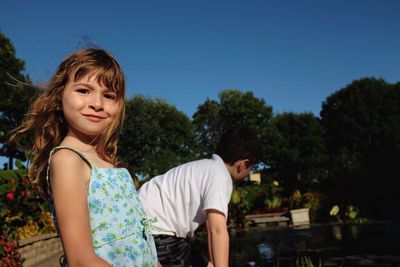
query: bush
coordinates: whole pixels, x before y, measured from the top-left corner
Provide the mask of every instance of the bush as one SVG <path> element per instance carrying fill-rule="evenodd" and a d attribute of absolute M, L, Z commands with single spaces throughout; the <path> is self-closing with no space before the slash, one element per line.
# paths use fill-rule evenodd
<path fill-rule="evenodd" d="M 23 261 L 20 254 L 16 249 L 16 246 L 14 242 L 10 241 L 4 236 L 0 236 L 0 266 L 3 267 L 17 267 L 22 266 Z"/>
<path fill-rule="evenodd" d="M 285 198 L 284 203 L 284 205 L 288 207 L 290 209 L 309 208 L 310 210 L 310 216 L 313 221 L 314 221 L 320 217 L 319 214 L 321 212 L 322 206 L 322 202 L 325 198 L 325 195 L 316 191 L 308 191 L 303 194 L 299 190 L 295 190 L 292 195 L 287 198 Z"/>
<path fill-rule="evenodd" d="M 31 184 L 26 175 L 26 170 L 22 168 L 15 170 L 6 170 L 0 171 L 0 197 L 1 201 L 0 206 L 0 225 L 2 235 L 12 240 L 18 240 L 38 235 L 43 233 L 54 232 L 55 230 L 47 202 L 36 194 Z"/>
<path fill-rule="evenodd" d="M 283 199 L 281 195 L 281 189 L 276 181 L 270 184 L 260 184 L 262 185 L 253 184 L 238 186 L 233 190 L 231 200 L 229 207 L 229 216 L 235 225 L 239 227 L 243 227 L 246 223 L 245 216 L 249 214 L 253 214 L 279 212 L 283 212 L 287 210 L 287 209 L 281 206 Z"/>

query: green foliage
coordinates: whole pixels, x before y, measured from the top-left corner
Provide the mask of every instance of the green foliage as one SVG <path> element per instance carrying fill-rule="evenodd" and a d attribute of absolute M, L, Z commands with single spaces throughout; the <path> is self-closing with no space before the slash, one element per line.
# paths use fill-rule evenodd
<path fill-rule="evenodd" d="M 265 206 L 264 202 L 268 194 L 268 186 L 262 185 L 248 185 L 246 186 L 239 186 L 235 187 L 233 191 L 231 196 L 231 200 L 229 206 L 229 216 L 235 225 L 240 228 L 245 226 L 246 221 L 245 216 L 253 212 L 257 209 L 264 208 Z"/>
<path fill-rule="evenodd" d="M 287 209 L 287 207 L 284 207 L 284 201 L 285 199 L 282 194 L 282 188 L 276 180 L 274 180 L 270 183 L 266 184 L 263 185 L 267 188 L 267 196 L 265 200 L 264 199 L 265 208 L 261 211 L 269 213 L 280 212 L 285 212 Z"/>
<path fill-rule="evenodd" d="M 10 242 L 6 236 L 0 235 L 0 265 L 1 267 L 14 266 L 22 266 L 23 261 L 20 254 L 17 250 L 17 248 L 15 242 L 11 241 Z"/>
<path fill-rule="evenodd" d="M 310 257 L 306 256 L 303 256 L 296 259 L 296 267 L 313 267 L 318 265 L 315 265 L 314 265 Z M 321 267 L 322 267 L 322 262 L 323 261 L 319 260 L 318 266 Z"/>
<path fill-rule="evenodd" d="M 355 81 L 331 95 L 323 103 L 321 114 L 321 120 L 325 130 L 325 138 L 330 158 L 329 170 L 331 181 L 325 186 L 333 190 L 330 194 L 334 202 L 344 199 L 357 205 L 364 211 L 373 216 L 384 217 L 388 215 L 399 214 L 400 210 L 399 204 L 400 198 L 397 188 L 392 185 L 397 183 L 400 166 L 399 162 L 400 154 L 400 84 L 389 84 L 381 79 L 365 78 Z"/>
<path fill-rule="evenodd" d="M 1 87 L 5 86 L 7 81 L 10 75 L 17 79 L 22 79 L 26 78 L 22 75 L 22 71 L 24 70 L 25 64 L 23 60 L 19 59 L 15 56 L 16 52 L 14 47 L 10 39 L 6 37 L 3 33 L 0 32 L 0 76 Z"/>
<path fill-rule="evenodd" d="M 190 119 L 183 113 L 177 110 L 176 107 L 158 99 L 152 99 L 137 95 L 126 102 L 126 117 L 121 134 L 119 146 L 119 152 L 123 159 L 136 169 L 134 170 L 146 178 L 161 174 L 173 167 L 180 164 L 194 159 L 195 155 L 193 143 L 194 135 Z"/>
<path fill-rule="evenodd" d="M 350 173 L 359 173 L 364 166 L 364 162 L 370 151 L 382 145 L 389 145 L 388 141 L 395 141 L 398 137 L 398 132 L 400 125 L 400 119 L 398 115 L 400 110 L 399 103 L 399 91 L 391 86 L 383 80 L 379 80 L 372 78 L 366 78 L 354 81 L 349 85 L 336 92 L 330 96 L 324 101 L 321 113 L 322 122 L 326 130 L 326 140 L 330 154 L 335 154 L 335 163 L 338 167 L 346 170 Z"/>
<path fill-rule="evenodd" d="M 196 112 L 193 116 L 193 122 L 196 128 L 197 142 L 203 146 L 202 155 L 207 156 L 213 153 L 219 139 L 223 132 L 224 128 L 221 123 L 223 120 L 222 115 L 220 111 L 221 107 L 219 103 L 213 100 L 207 99 L 203 104 L 199 105 Z"/>
<path fill-rule="evenodd" d="M 323 206 L 322 204 L 326 197 L 324 194 L 316 191 L 308 191 L 304 193 L 301 193 L 300 190 L 295 190 L 291 196 L 284 198 L 283 205 L 291 209 L 309 208 L 310 220 L 315 221 L 321 218 L 321 213 L 323 210 Z"/>
<path fill-rule="evenodd" d="M 243 227 L 246 223 L 245 216 L 249 214 L 267 213 L 276 212 L 284 212 L 288 209 L 282 206 L 283 202 L 283 199 L 281 195 L 281 189 L 278 184 L 271 183 L 273 184 L 252 185 L 248 185 L 236 186 L 233 190 L 229 207 L 229 215 L 234 224 L 239 227 Z"/>
<path fill-rule="evenodd" d="M 364 223 L 368 221 L 368 219 L 364 217 L 361 217 L 359 208 L 352 205 L 348 205 L 343 209 L 340 208 L 339 205 L 334 205 L 331 209 L 329 213 L 330 216 L 335 218 L 338 223 L 356 224 L 360 224 Z"/>
<path fill-rule="evenodd" d="M 320 193 L 311 191 L 306 192 L 302 194 L 299 190 L 295 190 L 292 195 L 288 198 L 289 203 L 288 207 L 292 209 L 301 208 L 311 208 L 315 206 L 318 206 L 318 203 L 321 202 L 321 201 L 323 197 Z"/>
<path fill-rule="evenodd" d="M 281 207 L 283 199 L 281 197 L 277 196 L 272 196 L 272 197 L 265 200 L 265 202 L 266 206 L 270 209 L 275 209 Z"/>
<path fill-rule="evenodd" d="M 0 196 L 1 200 L 0 205 L 0 226 L 2 235 L 12 239 L 18 239 L 27 235 L 27 233 L 22 234 L 21 229 L 30 223 L 30 228 L 34 227 L 38 227 L 38 231 L 42 228 L 46 228 L 49 220 L 45 222 L 43 219 L 43 213 L 50 211 L 45 201 L 36 195 L 34 190 L 26 176 L 26 169 L 19 169 L 17 170 L 6 170 L 0 171 Z M 29 222 L 41 222 L 41 225 L 34 225 Z M 50 226 L 48 231 L 54 231 Z"/>
<path fill-rule="evenodd" d="M 301 190 L 295 190 L 292 195 L 288 198 L 286 199 L 289 209 L 294 209 L 305 208 L 305 202 L 303 196 L 300 191 Z"/>
<path fill-rule="evenodd" d="M 273 196 L 269 194 L 270 190 L 270 185 L 247 185 L 245 186 L 237 186 L 233 191 L 231 199 L 231 203 L 235 204 L 240 206 L 241 210 L 246 213 L 254 212 L 255 210 L 265 208 L 265 200 L 269 197 Z"/>
<path fill-rule="evenodd" d="M 209 155 L 214 152 L 217 144 L 222 133 L 228 129 L 235 127 L 244 125 L 254 130 L 259 135 L 260 139 L 263 143 L 263 149 L 267 152 L 270 145 L 272 132 L 271 125 L 272 111 L 272 107 L 266 104 L 264 100 L 254 96 L 252 92 L 242 92 L 238 90 L 224 90 L 219 95 L 219 102 L 212 100 L 207 100 L 202 104 L 198 106 L 197 110 L 193 116 L 193 122 L 196 132 L 196 138 L 197 142 L 201 148 L 201 156 Z M 264 156 L 269 155 L 264 152 Z M 261 159 L 266 163 L 266 159 Z"/>
<path fill-rule="evenodd" d="M 4 145 L 0 148 L 0 155 L 9 157 L 11 164 L 14 157 L 25 161 L 25 157 L 24 153 L 13 145 L 5 144 L 6 139 L 11 130 L 15 128 L 20 123 L 27 111 L 31 101 L 37 96 L 39 90 L 30 85 L 29 77 L 23 74 L 25 64 L 23 60 L 17 58 L 15 49 L 9 38 L 0 32 L 0 116 L 0 131 L 6 134 L 0 136 L 0 143 Z"/>
<path fill-rule="evenodd" d="M 275 148 L 271 154 L 271 168 L 269 171 L 282 180 L 286 195 L 290 194 L 295 190 L 299 189 L 303 191 L 307 188 L 318 185 L 326 176 L 326 168 L 328 156 L 326 151 L 323 133 L 323 129 L 318 118 L 310 113 L 303 113 L 299 114 L 291 113 L 285 113 L 274 116 L 273 122 L 279 137 L 275 139 Z"/>

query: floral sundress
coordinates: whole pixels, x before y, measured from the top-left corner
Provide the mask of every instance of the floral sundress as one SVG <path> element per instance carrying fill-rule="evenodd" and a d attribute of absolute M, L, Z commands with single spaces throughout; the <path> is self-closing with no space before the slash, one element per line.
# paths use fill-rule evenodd
<path fill-rule="evenodd" d="M 112 265 L 120 267 L 125 266 L 156 266 L 157 256 L 153 237 L 150 232 L 152 221 L 148 219 L 137 196 L 137 192 L 134 186 L 133 181 L 128 171 L 124 168 L 99 168 L 89 162 L 80 152 L 68 147 L 64 147 L 60 146 L 53 149 L 50 154 L 49 163 L 53 153 L 60 149 L 68 149 L 78 154 L 91 167 L 91 171 L 87 197 L 91 229 L 95 253 L 100 257 Z"/>

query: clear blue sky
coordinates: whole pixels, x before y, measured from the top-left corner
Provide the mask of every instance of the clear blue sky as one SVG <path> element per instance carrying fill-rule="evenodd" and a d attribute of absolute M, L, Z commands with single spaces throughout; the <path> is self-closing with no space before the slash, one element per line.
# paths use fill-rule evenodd
<path fill-rule="evenodd" d="M 282 1 L 256 0 L 212 0 L 112 1 L 75 1 L 33 1 L 5 0 L 0 5 L 0 30 L 11 39 L 17 51 L 17 56 L 26 61 L 26 72 L 35 83 L 47 81 L 61 60 L 68 54 L 90 42 L 111 51 L 121 63 L 127 77 L 128 98 L 137 93 L 154 98 L 162 98 L 190 116 L 196 111 L 197 106 L 209 98 L 218 100 L 218 93 L 225 89 L 239 89 L 243 91 L 253 91 L 256 97 L 262 98 L 273 107 L 274 114 L 286 111 L 303 112 L 310 111 L 319 116 L 322 101 L 333 92 L 345 86 L 355 79 L 367 76 L 380 77 L 391 83 L 400 81 L 400 0 L 347 0 L 343 1 L 305 0 Z"/>

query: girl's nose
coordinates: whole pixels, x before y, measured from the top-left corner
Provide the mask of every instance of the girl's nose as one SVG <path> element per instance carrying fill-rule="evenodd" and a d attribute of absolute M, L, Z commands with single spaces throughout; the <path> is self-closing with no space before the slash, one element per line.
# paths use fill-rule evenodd
<path fill-rule="evenodd" d="M 94 109 L 95 111 L 99 111 L 103 110 L 103 100 L 101 95 L 99 94 L 94 94 L 92 98 L 90 103 L 90 107 Z"/>

